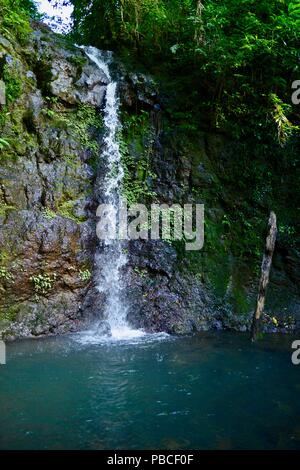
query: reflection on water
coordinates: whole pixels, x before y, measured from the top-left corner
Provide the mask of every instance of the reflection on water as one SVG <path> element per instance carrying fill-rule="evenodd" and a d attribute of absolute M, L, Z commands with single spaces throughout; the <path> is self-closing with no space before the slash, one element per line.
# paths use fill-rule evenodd
<path fill-rule="evenodd" d="M 7 365 L 0 368 L 0 449 L 6 449 L 200 449 L 300 449 L 300 368 L 291 364 L 291 337 L 267 336 L 255 345 L 251 344 L 247 336 L 228 333 L 205 333 L 193 337 L 175 338 L 162 335 L 137 338 L 133 343 L 108 341 L 95 344 L 79 340 L 78 335 L 9 344 L 7 350 Z"/>

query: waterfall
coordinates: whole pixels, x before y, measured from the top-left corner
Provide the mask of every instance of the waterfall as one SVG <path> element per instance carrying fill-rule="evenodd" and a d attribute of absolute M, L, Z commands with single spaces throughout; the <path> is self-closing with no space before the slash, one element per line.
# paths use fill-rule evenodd
<path fill-rule="evenodd" d="M 94 333 L 101 336 L 105 334 L 117 339 L 125 339 L 144 335 L 142 331 L 132 329 L 127 322 L 128 307 L 125 300 L 125 288 L 122 271 L 128 262 L 124 242 L 117 240 L 108 240 L 100 243 L 96 256 L 96 263 L 99 268 L 96 281 L 98 290 L 104 293 L 106 300 L 104 312 L 104 322 L 100 320 Z M 105 135 L 104 140 L 104 147 L 100 157 L 106 164 L 105 177 L 101 184 L 100 191 L 102 203 L 109 204 L 118 212 L 124 175 L 120 149 L 118 141 L 118 133 L 121 129 L 121 124 L 119 118 L 119 102 L 117 94 L 117 83 L 113 81 L 110 74 L 109 65 L 111 58 L 111 54 L 102 52 L 94 47 L 84 47 L 85 54 L 107 76 L 108 80 L 105 103 L 104 116 Z"/>

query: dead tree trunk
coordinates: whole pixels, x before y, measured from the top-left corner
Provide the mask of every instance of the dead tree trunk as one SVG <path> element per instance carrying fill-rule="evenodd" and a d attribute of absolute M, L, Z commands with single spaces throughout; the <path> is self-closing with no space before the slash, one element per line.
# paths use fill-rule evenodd
<path fill-rule="evenodd" d="M 257 300 L 256 309 L 253 317 L 251 333 L 251 337 L 252 341 L 256 340 L 258 335 L 261 316 L 264 309 L 266 292 L 269 281 L 269 277 L 275 245 L 277 233 L 277 227 L 276 216 L 274 212 L 271 211 L 268 224 L 268 235 L 266 239 L 266 243 L 265 250 L 262 263 L 261 271 L 261 275 Z"/>
<path fill-rule="evenodd" d="M 202 0 L 198 0 L 196 10 L 195 21 L 195 25 L 194 40 L 196 45 L 198 46 L 203 42 L 204 38 L 204 31 L 202 17 L 202 12 L 204 7 L 202 3 Z"/>

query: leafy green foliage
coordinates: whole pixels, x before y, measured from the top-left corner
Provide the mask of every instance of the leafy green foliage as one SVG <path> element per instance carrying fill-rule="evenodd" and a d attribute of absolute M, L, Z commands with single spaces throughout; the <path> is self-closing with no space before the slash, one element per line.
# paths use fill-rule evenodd
<path fill-rule="evenodd" d="M 15 69 L 13 64 L 11 65 L 6 64 L 3 69 L 3 79 L 5 83 L 6 89 L 6 100 L 8 104 L 9 104 L 13 102 L 20 97 L 22 90 L 22 82 L 19 76 L 17 71 Z"/>
<path fill-rule="evenodd" d="M 41 18 L 38 13 L 37 8 L 33 0 L 0 0 L 0 34 L 9 39 L 17 39 L 22 45 L 26 43 L 31 31 L 30 22 L 30 18 L 37 19 Z M 5 124 L 8 114 L 9 105 L 15 101 L 21 95 L 22 89 L 22 83 L 19 77 L 18 73 L 13 64 L 5 63 L 2 57 L 0 68 L 0 79 L 5 82 L 5 92 L 7 105 L 0 107 L 0 127 Z M 4 138 L 0 143 L 0 150 L 7 146 Z"/>
<path fill-rule="evenodd" d="M 6 64 L 0 68 L 0 79 L 4 81 L 5 85 L 5 90 L 6 104 L 0 107 L 0 127 L 4 127 L 10 114 L 10 107 L 21 95 L 23 86 L 20 78 L 18 72 L 15 67 L 15 63 L 10 64 Z M 10 144 L 3 136 L 0 140 L 0 150 L 4 149 L 9 147 Z"/>
<path fill-rule="evenodd" d="M 9 211 L 15 210 L 15 207 L 11 205 L 9 205 L 4 202 L 3 203 L 0 199 L 0 217 L 5 217 Z"/>
<path fill-rule="evenodd" d="M 0 150 L 4 149 L 5 148 L 9 147 L 10 144 L 9 143 L 6 139 L 0 137 Z"/>
<path fill-rule="evenodd" d="M 126 56 L 129 50 L 134 51 L 141 61 L 156 72 L 158 60 L 160 72 L 164 69 L 171 79 L 176 75 L 177 89 L 179 80 L 185 85 L 185 102 L 178 101 L 179 112 L 183 113 L 192 107 L 195 115 L 204 113 L 213 126 L 226 130 L 239 138 L 250 129 L 258 136 L 262 132 L 272 132 L 272 123 L 266 118 L 272 114 L 277 124 L 281 127 L 278 136 L 281 146 L 295 133 L 297 116 L 290 109 L 284 122 L 274 116 L 274 102 L 269 98 L 276 95 L 283 110 L 290 101 L 290 83 L 299 70 L 299 37 L 300 5 L 298 0 L 191 0 L 71 0 L 74 7 L 74 36 L 76 40 L 103 48 L 116 50 Z"/>
<path fill-rule="evenodd" d="M 30 280 L 34 287 L 35 293 L 38 295 L 43 294 L 41 295 L 45 295 L 52 289 L 57 278 L 57 276 L 55 273 L 51 275 L 51 274 L 46 273 L 44 274 L 39 274 L 35 276 L 30 276 Z"/>
<path fill-rule="evenodd" d="M 28 36 L 31 31 L 29 20 L 31 18 L 35 19 L 39 19 L 41 17 L 38 13 L 37 8 L 33 0 L 0 0 L 0 29 L 2 34 L 9 37 L 14 34 L 20 42 L 25 43 Z"/>
<path fill-rule="evenodd" d="M 91 279 L 92 275 L 90 271 L 90 270 L 87 269 L 83 271 L 81 270 L 79 273 L 80 278 L 83 282 L 87 282 Z"/>
<path fill-rule="evenodd" d="M 57 216 L 57 215 L 54 211 L 49 208 L 45 208 L 43 212 L 44 217 L 49 220 L 52 220 L 56 218 Z"/>
<path fill-rule="evenodd" d="M 87 219 L 83 216 L 78 216 L 76 215 L 74 210 L 78 200 L 74 200 L 70 199 L 71 200 L 66 200 L 59 203 L 57 209 L 57 213 L 61 216 L 68 219 L 72 220 L 78 224 L 83 223 Z"/>
<path fill-rule="evenodd" d="M 124 171 L 123 194 L 129 205 L 142 202 L 153 202 L 156 198 L 156 194 L 152 188 L 152 183 L 157 177 L 152 168 L 152 160 L 154 138 L 153 131 L 149 121 L 149 114 L 143 110 L 140 114 L 130 115 L 124 112 L 123 119 L 124 124 L 123 129 L 123 133 L 119 135 L 119 143 Z"/>
<path fill-rule="evenodd" d="M 277 126 L 277 132 L 279 144 L 283 146 L 287 142 L 289 138 L 293 133 L 293 131 L 299 130 L 299 126 L 296 126 L 291 123 L 286 116 L 291 110 L 291 106 L 288 105 L 282 102 L 275 94 L 270 94 L 270 98 L 274 105 L 273 117 L 275 122 Z"/>
<path fill-rule="evenodd" d="M 14 276 L 8 271 L 6 267 L 1 267 L 0 265 L 0 281 L 3 280 L 12 283 L 14 283 Z"/>
<path fill-rule="evenodd" d="M 48 107 L 43 110 L 43 114 L 53 121 L 56 127 L 64 127 L 77 139 L 78 139 L 83 147 L 90 150 L 92 154 L 97 154 L 100 149 L 95 137 L 103 127 L 103 121 L 102 116 L 98 113 L 94 107 L 84 104 L 80 104 L 74 113 L 62 113 L 56 98 L 45 97 L 48 103 Z"/>

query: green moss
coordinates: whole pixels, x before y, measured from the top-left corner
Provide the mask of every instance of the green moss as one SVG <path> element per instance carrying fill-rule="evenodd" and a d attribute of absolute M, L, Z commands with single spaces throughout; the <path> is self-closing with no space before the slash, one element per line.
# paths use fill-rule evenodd
<path fill-rule="evenodd" d="M 1 249 L 0 252 L 0 264 L 3 265 L 7 265 L 7 263 L 11 261 L 11 256 L 12 258 L 11 252 L 9 252 L 3 249 Z"/>
<path fill-rule="evenodd" d="M 74 212 L 75 205 L 78 201 L 78 199 L 74 200 L 67 200 L 60 203 L 57 207 L 57 213 L 61 216 L 69 219 L 72 220 L 78 224 L 85 222 L 87 220 L 86 217 L 78 217 Z"/>
<path fill-rule="evenodd" d="M 48 208 L 46 208 L 43 212 L 44 217 L 48 219 L 49 220 L 51 220 L 57 217 L 57 214 L 55 212 Z"/>
<path fill-rule="evenodd" d="M 5 83 L 6 89 L 6 99 L 8 104 L 12 103 L 18 99 L 21 96 L 23 87 L 22 82 L 19 71 L 16 70 L 14 66 L 6 64 L 3 69 L 3 79 Z"/>
<path fill-rule="evenodd" d="M 94 107 L 87 105 L 80 104 L 75 112 L 62 112 L 60 103 L 48 97 L 48 108 L 44 108 L 44 114 L 48 119 L 52 121 L 52 125 L 56 128 L 64 129 L 67 133 L 73 137 L 75 141 L 79 142 L 83 148 L 90 151 L 90 155 L 89 164 L 96 170 L 98 165 L 100 148 L 98 140 L 99 138 L 99 134 L 103 128 L 103 118 Z M 79 166 L 80 162 L 76 162 L 77 155 L 65 155 L 64 158 L 67 162 L 69 166 L 74 168 Z"/>
<path fill-rule="evenodd" d="M 31 31 L 29 20 L 29 11 L 22 5 L 18 2 L 12 2 L 9 0 L 1 0 L 1 7 L 0 28 L 2 34 L 10 39 L 16 36 L 19 41 L 23 44 L 27 42 L 29 35 Z"/>
<path fill-rule="evenodd" d="M 32 134 L 28 134 L 24 125 L 24 117 L 25 111 L 23 106 L 20 101 L 7 108 L 0 114 L 0 127 L 2 127 L 1 135 L 10 144 L 0 151 L 0 159 L 8 161 L 16 161 L 18 157 L 26 155 L 27 151 L 30 146 L 36 145 L 36 141 L 33 139 Z"/>
<path fill-rule="evenodd" d="M 122 162 L 124 170 L 123 191 L 123 195 L 129 205 L 142 202 L 147 203 L 156 201 L 156 194 L 152 187 L 152 183 L 157 177 L 152 168 L 152 164 L 154 137 L 154 130 L 150 123 L 150 118 L 148 113 L 143 111 L 138 115 L 129 115 L 124 112 L 122 117 L 123 129 L 123 133 L 119 135 L 119 142 L 122 158 Z"/>
<path fill-rule="evenodd" d="M 80 104 L 77 109 L 76 113 L 72 113 L 67 117 L 67 121 L 68 127 L 73 135 L 76 136 L 84 148 L 90 149 L 93 152 L 99 152 L 99 146 L 97 142 L 91 135 L 91 130 L 99 134 L 99 132 L 103 127 L 103 120 L 101 115 L 97 113 L 96 109 L 92 106 Z"/>
<path fill-rule="evenodd" d="M 66 162 L 68 169 L 76 170 L 77 169 L 81 166 L 81 163 L 76 154 L 75 153 L 73 154 L 67 154 L 63 155 L 63 160 Z"/>
<path fill-rule="evenodd" d="M 251 305 L 248 299 L 246 289 L 238 283 L 233 286 L 232 292 L 233 302 L 234 311 L 237 313 L 241 314 L 248 313 L 251 307 Z"/>
<path fill-rule="evenodd" d="M 17 320 L 18 318 L 19 313 L 20 313 L 22 308 L 20 305 L 16 304 L 13 305 L 8 307 L 2 307 L 0 310 L 0 321 L 4 321 L 13 322 Z"/>
<path fill-rule="evenodd" d="M 5 64 L 2 70 L 2 74 L 0 71 L 0 78 L 5 82 L 5 87 L 6 105 L 1 107 L 0 112 L 0 127 L 4 128 L 5 124 L 12 118 L 10 111 L 12 104 L 21 96 L 23 88 L 23 84 L 22 80 L 20 76 L 20 71 L 17 70 L 14 64 L 13 65 Z M 2 145 L 5 149 L 8 145 Z M 0 136 L 6 140 L 5 136 Z M 8 142 L 9 145 L 12 142 Z"/>

